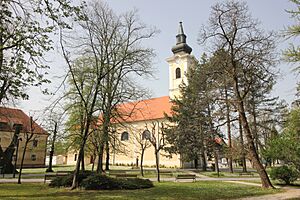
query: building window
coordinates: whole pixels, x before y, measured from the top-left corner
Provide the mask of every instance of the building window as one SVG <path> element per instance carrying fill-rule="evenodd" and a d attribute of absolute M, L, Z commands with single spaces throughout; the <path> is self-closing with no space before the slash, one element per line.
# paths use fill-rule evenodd
<path fill-rule="evenodd" d="M 0 122 L 0 130 L 3 131 L 7 131 L 11 129 L 8 123 L 4 122 Z"/>
<path fill-rule="evenodd" d="M 36 155 L 34 154 L 31 155 L 31 160 L 34 161 L 36 160 Z"/>
<path fill-rule="evenodd" d="M 1 130 L 6 128 L 7 127 L 7 123 L 4 122 L 0 122 L 0 128 Z"/>
<path fill-rule="evenodd" d="M 175 73 L 176 77 L 175 75 L 176 79 L 181 78 L 181 72 L 180 68 L 176 68 Z"/>
<path fill-rule="evenodd" d="M 75 154 L 74 157 L 74 161 L 77 161 L 77 154 Z"/>
<path fill-rule="evenodd" d="M 121 135 L 121 141 L 125 141 L 129 139 L 129 133 L 127 132 L 123 132 Z"/>
<path fill-rule="evenodd" d="M 32 147 L 37 147 L 38 145 L 38 140 L 33 140 Z"/>
<path fill-rule="evenodd" d="M 150 139 L 151 135 L 150 136 L 150 131 L 149 130 L 145 130 L 142 134 L 142 139 L 144 139 L 142 140 L 147 139 L 145 140 Z"/>

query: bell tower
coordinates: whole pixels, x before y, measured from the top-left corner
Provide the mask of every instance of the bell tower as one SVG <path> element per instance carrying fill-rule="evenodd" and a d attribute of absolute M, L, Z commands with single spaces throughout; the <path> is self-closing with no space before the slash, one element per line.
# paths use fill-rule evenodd
<path fill-rule="evenodd" d="M 192 48 L 186 43 L 186 35 L 184 34 L 182 22 L 180 22 L 179 25 L 178 33 L 176 36 L 176 45 L 172 47 L 173 56 L 169 58 L 166 59 L 169 65 L 169 95 L 170 99 L 173 99 L 176 95 L 176 97 L 180 97 L 180 85 L 183 83 L 188 84 L 186 73 L 188 72 L 189 68 L 196 64 L 198 62 L 197 61 L 194 56 L 190 54 L 192 52 Z"/>

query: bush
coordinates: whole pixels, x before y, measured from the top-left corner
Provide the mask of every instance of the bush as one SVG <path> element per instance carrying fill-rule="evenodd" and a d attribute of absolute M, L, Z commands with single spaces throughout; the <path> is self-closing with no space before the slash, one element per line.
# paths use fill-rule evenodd
<path fill-rule="evenodd" d="M 86 179 L 82 181 L 81 186 L 86 189 L 95 190 L 108 189 L 112 190 L 113 189 L 119 189 L 118 186 L 118 185 L 114 179 L 110 177 L 103 175 L 96 175 L 94 176 L 90 176 L 86 178 Z"/>
<path fill-rule="evenodd" d="M 72 186 L 73 178 L 73 174 L 70 174 L 70 175 L 59 177 L 55 177 L 51 182 L 49 185 L 51 187 L 70 187 Z M 83 172 L 84 173 L 80 172 L 78 177 L 79 183 L 80 184 L 83 180 L 84 179 L 93 174 L 93 172 L 89 171 L 85 171 Z"/>
<path fill-rule="evenodd" d="M 132 179 L 115 179 L 118 180 L 119 184 L 122 187 L 119 189 L 139 189 L 150 188 L 154 186 L 152 182 L 148 179 L 143 179 L 136 178 Z"/>
<path fill-rule="evenodd" d="M 295 181 L 296 181 L 299 176 L 299 172 L 294 168 L 289 166 L 284 166 L 286 165 L 274 168 L 271 169 L 270 176 L 272 179 L 276 179 L 284 182 L 284 183 L 289 185 L 290 184 Z"/>
<path fill-rule="evenodd" d="M 105 190 L 124 189 L 135 189 L 148 188 L 153 187 L 153 185 L 151 181 L 147 179 L 147 180 L 137 178 L 135 179 L 119 179 L 108 177 L 104 175 L 93 175 L 95 176 L 90 176 L 82 181 L 81 186 L 86 189 L 89 190 Z"/>
<path fill-rule="evenodd" d="M 49 185 L 51 187 L 70 187 L 72 184 L 73 176 L 71 173 L 70 175 L 57 177 L 53 178 Z"/>

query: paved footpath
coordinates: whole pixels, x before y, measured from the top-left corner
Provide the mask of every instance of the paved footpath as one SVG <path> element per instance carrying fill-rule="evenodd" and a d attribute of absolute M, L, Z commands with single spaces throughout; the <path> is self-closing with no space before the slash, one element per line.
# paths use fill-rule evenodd
<path fill-rule="evenodd" d="M 300 188 L 284 187 L 285 192 L 280 193 L 276 194 L 265 195 L 256 197 L 250 197 L 242 198 L 239 200 L 279 200 L 296 199 L 300 199 Z M 261 187 L 261 184 L 247 182 L 237 181 L 227 181 L 225 182 L 230 182 L 235 183 L 248 185 Z"/>
<path fill-rule="evenodd" d="M 32 178 L 28 179 L 30 178 L 26 179 L 21 179 L 21 182 L 24 183 L 44 183 L 44 179 L 39 178 L 35 178 L 31 179 Z M 17 183 L 18 181 L 18 180 L 16 177 L 15 179 L 13 178 L 6 179 L 6 178 L 3 179 L 2 177 L 0 180 L 0 183 Z M 48 183 L 48 180 L 47 181 Z"/>

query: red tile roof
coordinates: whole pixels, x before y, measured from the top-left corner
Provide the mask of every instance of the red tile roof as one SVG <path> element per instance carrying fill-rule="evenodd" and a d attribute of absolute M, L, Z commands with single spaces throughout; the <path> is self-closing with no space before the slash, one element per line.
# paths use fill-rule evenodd
<path fill-rule="evenodd" d="M 16 124 L 20 124 L 22 125 L 22 129 L 21 132 L 30 132 L 30 117 L 23 112 L 22 110 L 13 108 L 1 107 L 0 108 L 0 124 L 1 122 L 2 126 L 0 126 L 0 131 L 14 131 L 13 129 L 13 125 Z M 37 123 L 33 122 L 33 132 L 37 134 L 47 134 L 47 132 L 41 127 L 40 127 Z"/>
<path fill-rule="evenodd" d="M 165 96 L 161 97 L 155 98 L 134 102 L 124 103 L 119 105 L 117 109 L 119 114 L 120 112 L 122 116 L 114 120 L 114 123 L 123 122 L 132 122 L 150 120 L 158 119 L 162 119 L 165 117 L 164 113 L 168 114 L 166 115 L 171 115 L 172 113 L 171 109 L 172 105 L 170 101 L 169 96 Z"/>

